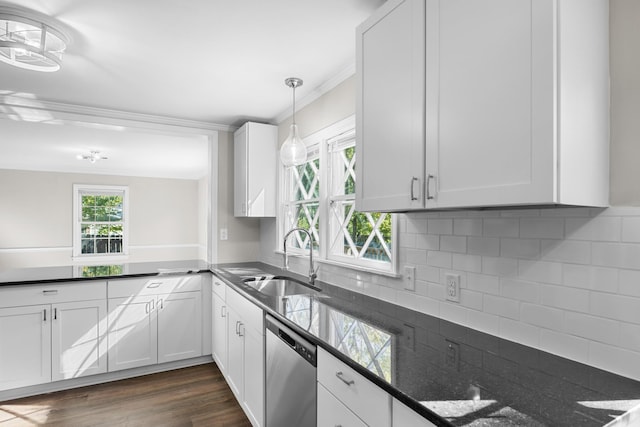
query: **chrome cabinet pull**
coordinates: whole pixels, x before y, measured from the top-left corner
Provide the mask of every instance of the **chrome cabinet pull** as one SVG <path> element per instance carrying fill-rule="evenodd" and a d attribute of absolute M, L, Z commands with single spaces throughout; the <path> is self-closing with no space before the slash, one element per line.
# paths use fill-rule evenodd
<path fill-rule="evenodd" d="M 430 194 L 430 181 L 435 178 L 434 175 L 429 175 L 427 176 L 426 191 L 426 196 L 427 200 L 432 200 L 435 198 L 431 195 Z"/>
<path fill-rule="evenodd" d="M 159 302 L 159 307 L 162 311 L 164 308 L 163 299 L 160 299 Z"/>
<path fill-rule="evenodd" d="M 238 336 L 239 334 L 239 329 L 240 321 L 236 321 L 236 331 L 235 331 Z"/>
<path fill-rule="evenodd" d="M 153 282 L 148 285 L 147 284 L 147 288 L 152 288 L 150 289 L 157 288 L 162 285 L 162 282 Z"/>
<path fill-rule="evenodd" d="M 243 337 L 244 335 L 243 330 L 244 328 L 244 324 L 242 322 L 238 322 L 240 323 L 239 328 L 238 336 Z"/>
<path fill-rule="evenodd" d="M 150 303 L 148 302 L 146 303 L 145 304 L 145 313 L 148 314 L 149 314 L 150 310 Z"/>
<path fill-rule="evenodd" d="M 47 309 L 44 309 L 44 313 L 43 320 L 45 323 L 47 320 Z"/>
<path fill-rule="evenodd" d="M 219 286 L 223 285 L 219 282 L 215 281 L 214 282 L 213 281 L 214 285 Z"/>
<path fill-rule="evenodd" d="M 226 317 L 226 306 L 222 306 L 221 309 L 221 316 L 222 318 Z"/>
<path fill-rule="evenodd" d="M 150 311 L 153 311 L 155 308 L 155 300 L 152 300 L 148 303 L 150 303 Z"/>
<path fill-rule="evenodd" d="M 412 177 L 411 184 L 411 190 L 410 188 L 411 196 L 411 201 L 415 201 L 419 199 L 416 197 L 415 196 L 414 189 L 414 185 L 416 181 L 418 181 L 420 180 L 416 177 Z"/>
<path fill-rule="evenodd" d="M 344 375 L 342 371 L 338 371 L 337 373 L 336 371 L 336 377 L 339 379 L 348 386 L 355 384 L 354 380 L 347 380 L 342 376 Z"/>
<path fill-rule="evenodd" d="M 44 290 L 42 291 L 43 295 L 56 295 L 58 292 L 58 290 Z"/>
<path fill-rule="evenodd" d="M 54 314 L 53 319 L 56 320 L 58 319 L 57 312 L 57 308 L 54 308 Z"/>

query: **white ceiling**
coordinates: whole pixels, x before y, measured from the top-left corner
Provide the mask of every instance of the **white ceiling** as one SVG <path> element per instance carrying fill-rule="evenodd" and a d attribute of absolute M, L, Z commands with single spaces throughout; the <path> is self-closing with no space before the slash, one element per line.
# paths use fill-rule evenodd
<path fill-rule="evenodd" d="M 26 8 L 51 17 L 72 39 L 66 51 L 62 69 L 54 73 L 41 73 L 19 69 L 0 62 L 0 97 L 23 98 L 49 105 L 66 104 L 88 108 L 91 113 L 105 109 L 236 127 L 248 120 L 275 122 L 288 115 L 291 104 L 291 89 L 284 85 L 284 79 L 291 76 L 303 78 L 305 84 L 297 90 L 298 105 L 314 97 L 354 72 L 355 27 L 372 13 L 384 0 L 92 0 L 0 0 L 0 5 Z M 103 148 L 109 159 L 95 164 L 93 170 L 104 169 L 101 173 L 126 174 L 131 169 L 119 158 L 138 158 L 140 152 L 149 152 L 149 147 L 165 152 L 171 161 L 190 154 L 192 163 L 202 156 L 202 137 L 167 135 L 162 138 L 156 133 L 137 131 L 116 132 L 93 128 L 80 128 L 56 121 L 57 125 L 25 121 L 18 117 L 6 118 L 0 121 L 0 167 L 5 168 L 23 168 L 55 170 L 52 160 L 66 151 L 74 155 L 61 169 L 77 166 L 76 152 Z M 165 164 L 162 168 L 166 176 L 171 176 Z"/>

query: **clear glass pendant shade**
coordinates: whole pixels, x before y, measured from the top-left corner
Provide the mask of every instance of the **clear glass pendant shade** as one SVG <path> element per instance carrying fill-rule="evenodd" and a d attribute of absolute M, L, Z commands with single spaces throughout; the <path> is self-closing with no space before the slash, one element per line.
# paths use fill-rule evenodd
<path fill-rule="evenodd" d="M 298 134 L 298 128 L 296 124 L 292 124 L 290 127 L 290 131 L 289 135 L 282 145 L 280 152 L 280 159 L 285 167 L 301 165 L 305 163 L 307 158 L 307 150 L 306 146 Z"/>

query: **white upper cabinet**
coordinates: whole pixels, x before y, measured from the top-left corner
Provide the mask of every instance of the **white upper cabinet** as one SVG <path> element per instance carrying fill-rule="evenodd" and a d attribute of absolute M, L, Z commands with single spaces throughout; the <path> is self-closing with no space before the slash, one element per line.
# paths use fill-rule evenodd
<path fill-rule="evenodd" d="M 276 195 L 277 139 L 278 131 L 277 126 L 248 122 L 234 133 L 234 217 L 274 217 L 276 213 Z"/>
<path fill-rule="evenodd" d="M 424 127 L 423 150 L 412 151 L 402 160 L 384 154 L 394 152 L 398 144 L 367 137 L 382 128 L 395 126 L 396 103 L 411 103 L 404 91 L 386 94 L 404 101 L 382 102 L 368 93 L 379 90 L 369 84 L 367 55 L 383 55 L 391 49 L 380 35 L 379 47 L 362 47 L 368 22 L 389 18 L 373 17 L 359 28 L 358 45 L 360 93 L 358 103 L 358 115 L 362 124 L 359 164 L 365 163 L 361 175 L 360 209 L 393 211 L 419 209 L 424 206 L 407 206 L 407 200 L 372 206 L 375 199 L 368 188 L 394 195 L 406 194 L 399 182 L 397 189 L 382 187 L 367 174 L 372 165 L 384 172 L 379 179 L 405 174 L 416 156 L 425 160 L 423 194 L 425 208 L 442 208 L 562 204 L 567 205 L 606 206 L 608 202 L 609 79 L 608 60 L 608 2 L 604 0 L 425 0 L 388 1 L 383 8 L 410 8 L 410 4 L 424 5 L 425 43 L 422 62 L 403 62 L 402 67 L 424 68 L 424 83 L 415 87 L 416 92 L 425 93 L 424 104 L 408 112 L 411 116 L 421 118 Z M 415 16 L 406 15 L 403 24 L 394 23 L 405 32 L 414 26 Z M 375 122 L 367 120 L 368 109 L 386 109 Z M 404 74 L 394 72 L 387 76 L 393 87 L 395 78 L 406 79 L 407 70 Z M 398 139 L 405 138 L 403 132 L 396 132 Z"/>

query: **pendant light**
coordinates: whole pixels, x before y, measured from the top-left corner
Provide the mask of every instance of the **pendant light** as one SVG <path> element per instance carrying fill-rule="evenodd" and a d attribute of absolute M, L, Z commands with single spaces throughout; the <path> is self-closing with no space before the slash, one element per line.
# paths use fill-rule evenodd
<path fill-rule="evenodd" d="M 289 135 L 282 145 L 280 152 L 280 157 L 282 162 L 285 167 L 302 165 L 306 162 L 307 156 L 307 147 L 299 136 L 298 129 L 295 120 L 295 89 L 303 84 L 303 80 L 295 77 L 285 79 L 285 84 L 293 89 L 293 109 L 292 122 Z"/>

